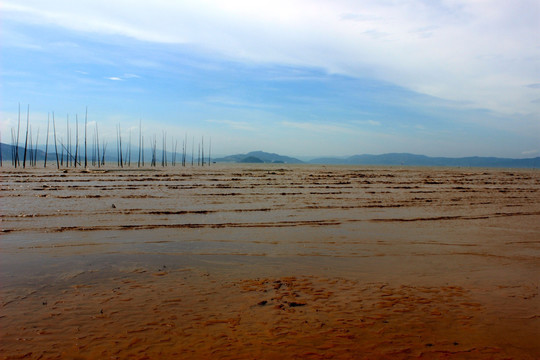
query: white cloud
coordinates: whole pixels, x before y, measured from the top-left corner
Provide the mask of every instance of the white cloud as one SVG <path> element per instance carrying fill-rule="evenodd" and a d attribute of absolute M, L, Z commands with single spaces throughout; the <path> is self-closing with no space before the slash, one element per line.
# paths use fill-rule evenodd
<path fill-rule="evenodd" d="M 332 124 L 320 124 L 308 122 L 298 122 L 282 121 L 281 124 L 286 127 L 299 129 L 313 132 L 326 133 L 330 132 L 335 133 L 350 133 L 355 131 L 343 126 Z"/>
<path fill-rule="evenodd" d="M 361 125 L 377 126 L 381 126 L 382 125 L 381 122 L 373 120 L 355 120 L 357 121 L 352 121 L 353 123 Z"/>
<path fill-rule="evenodd" d="M 223 120 L 219 120 L 209 119 L 211 120 L 207 120 L 207 122 L 226 125 L 234 129 L 239 130 L 243 130 L 252 131 L 256 129 L 250 124 L 251 123 L 239 121 Z"/>
<path fill-rule="evenodd" d="M 540 31 L 540 5 L 537 0 L 503 0 L 481 1 L 457 0 L 432 1 L 414 0 L 395 2 L 370 0 L 359 2 L 346 0 L 324 1 L 297 0 L 251 1 L 233 0 L 225 1 L 176 1 L 158 0 L 151 3 L 142 0 L 122 1 L 86 0 L 67 2 L 60 0 L 2 1 L 2 15 L 22 21 L 53 24 L 73 30 L 109 34 L 118 34 L 145 41 L 191 44 L 240 61 L 280 63 L 320 67 L 332 72 L 364 77 L 371 76 L 420 92 L 456 101 L 471 101 L 472 105 L 506 113 L 540 114 L 535 88 L 527 85 L 538 81 L 540 54 L 537 38 Z"/>
<path fill-rule="evenodd" d="M 133 74 L 125 74 L 122 76 L 118 76 L 106 77 L 106 79 L 113 81 L 122 81 L 130 79 L 135 79 L 140 78 L 140 76 Z"/>
<path fill-rule="evenodd" d="M 533 150 L 527 150 L 522 152 L 521 154 L 523 155 L 527 155 L 531 156 L 533 155 L 540 154 L 540 150 L 536 149 L 531 149 Z"/>

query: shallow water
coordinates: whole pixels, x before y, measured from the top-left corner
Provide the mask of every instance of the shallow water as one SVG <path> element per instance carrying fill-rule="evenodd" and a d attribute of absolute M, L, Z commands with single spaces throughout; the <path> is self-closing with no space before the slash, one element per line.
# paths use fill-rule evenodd
<path fill-rule="evenodd" d="M 540 330 L 538 284 L 540 249 L 540 172 L 531 170 L 287 166 L 281 165 L 234 165 L 200 168 L 107 170 L 98 172 L 2 169 L 0 257 L 1 261 L 2 305 L 0 316 L 0 357 L 57 358 L 155 358 L 182 356 L 189 358 L 442 358 L 454 355 L 463 358 L 538 358 L 540 349 L 535 339 Z"/>

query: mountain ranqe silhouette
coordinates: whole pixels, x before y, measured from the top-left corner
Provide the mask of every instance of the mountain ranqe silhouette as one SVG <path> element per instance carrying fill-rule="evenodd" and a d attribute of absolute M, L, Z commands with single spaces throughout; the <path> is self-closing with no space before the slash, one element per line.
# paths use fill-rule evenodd
<path fill-rule="evenodd" d="M 255 163 L 276 163 L 299 164 L 306 163 L 311 164 L 332 165 L 380 165 L 403 166 L 431 166 L 464 167 L 489 167 L 512 168 L 540 168 L 540 157 L 521 159 L 490 157 L 480 157 L 476 156 L 470 157 L 453 158 L 447 157 L 432 157 L 407 153 L 392 153 L 377 155 L 364 154 L 347 157 L 322 157 L 313 159 L 306 162 L 299 160 L 299 159 L 261 151 L 256 151 L 245 154 L 232 155 L 214 160 L 218 162 Z"/>
<path fill-rule="evenodd" d="M 215 159 L 216 162 L 224 162 L 247 163 L 274 163 L 297 164 L 305 163 L 298 159 L 286 156 L 279 155 L 274 153 L 269 153 L 261 151 L 255 151 L 245 154 L 237 154 Z"/>

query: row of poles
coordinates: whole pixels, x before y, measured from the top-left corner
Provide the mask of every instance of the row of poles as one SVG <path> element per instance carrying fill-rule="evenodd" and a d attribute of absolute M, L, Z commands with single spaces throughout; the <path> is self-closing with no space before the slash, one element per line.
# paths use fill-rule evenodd
<path fill-rule="evenodd" d="M 103 140 L 100 145 L 98 126 L 96 122 L 93 132 L 90 161 L 88 155 L 88 110 L 86 107 L 84 125 L 84 165 L 83 156 L 80 152 L 78 115 L 75 119 L 75 144 L 72 143 L 69 114 L 66 121 L 66 143 L 62 138 L 57 137 L 55 115 L 52 111 L 52 125 L 55 155 L 57 168 L 64 167 L 82 167 L 86 168 L 90 165 L 100 167 L 106 165 L 107 142 Z M 19 103 L 18 124 L 17 129 L 11 129 L 12 151 L 11 158 L 13 166 L 26 168 L 28 160 L 29 167 L 36 167 L 38 155 L 39 127 L 34 144 L 32 137 L 32 130 L 30 124 L 29 105 L 27 109 L 27 122 L 23 154 L 20 153 L 20 143 L 22 146 L 21 131 L 21 112 Z M 181 146 L 181 158 L 178 162 L 178 141 L 171 137 L 170 160 L 167 153 L 167 140 L 166 131 L 162 132 L 161 167 L 181 165 L 185 167 L 189 164 L 188 153 L 188 139 L 187 132 Z M 121 128 L 118 123 L 116 130 L 117 165 L 122 168 L 132 166 L 132 153 L 131 130 L 129 134 L 129 141 L 123 148 Z M 191 166 L 211 166 L 211 137 L 208 143 L 208 152 L 205 158 L 204 135 L 198 145 L 198 153 L 195 159 L 195 138 L 193 136 L 191 154 Z M 139 127 L 137 167 L 145 167 L 144 137 L 142 133 L 142 121 L 139 121 Z M 150 166 L 154 167 L 158 166 L 157 139 L 155 134 L 150 141 L 151 158 Z M 47 166 L 49 146 L 50 116 L 48 114 L 46 140 L 44 158 L 44 167 Z M 2 152 L 0 146 L 0 166 L 2 166 Z"/>

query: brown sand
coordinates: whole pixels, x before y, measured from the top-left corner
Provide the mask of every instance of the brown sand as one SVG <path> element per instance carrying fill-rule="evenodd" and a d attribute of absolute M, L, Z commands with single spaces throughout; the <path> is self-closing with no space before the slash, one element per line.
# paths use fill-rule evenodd
<path fill-rule="evenodd" d="M 441 358 L 540 359 L 540 302 L 538 294 L 540 259 L 540 173 L 536 170 L 328 167 L 273 165 L 194 168 L 95 171 L 17 170 L 2 167 L 0 256 L 1 262 L 0 359 L 58 359 L 156 359 L 160 358 L 215 359 L 375 359 Z"/>

